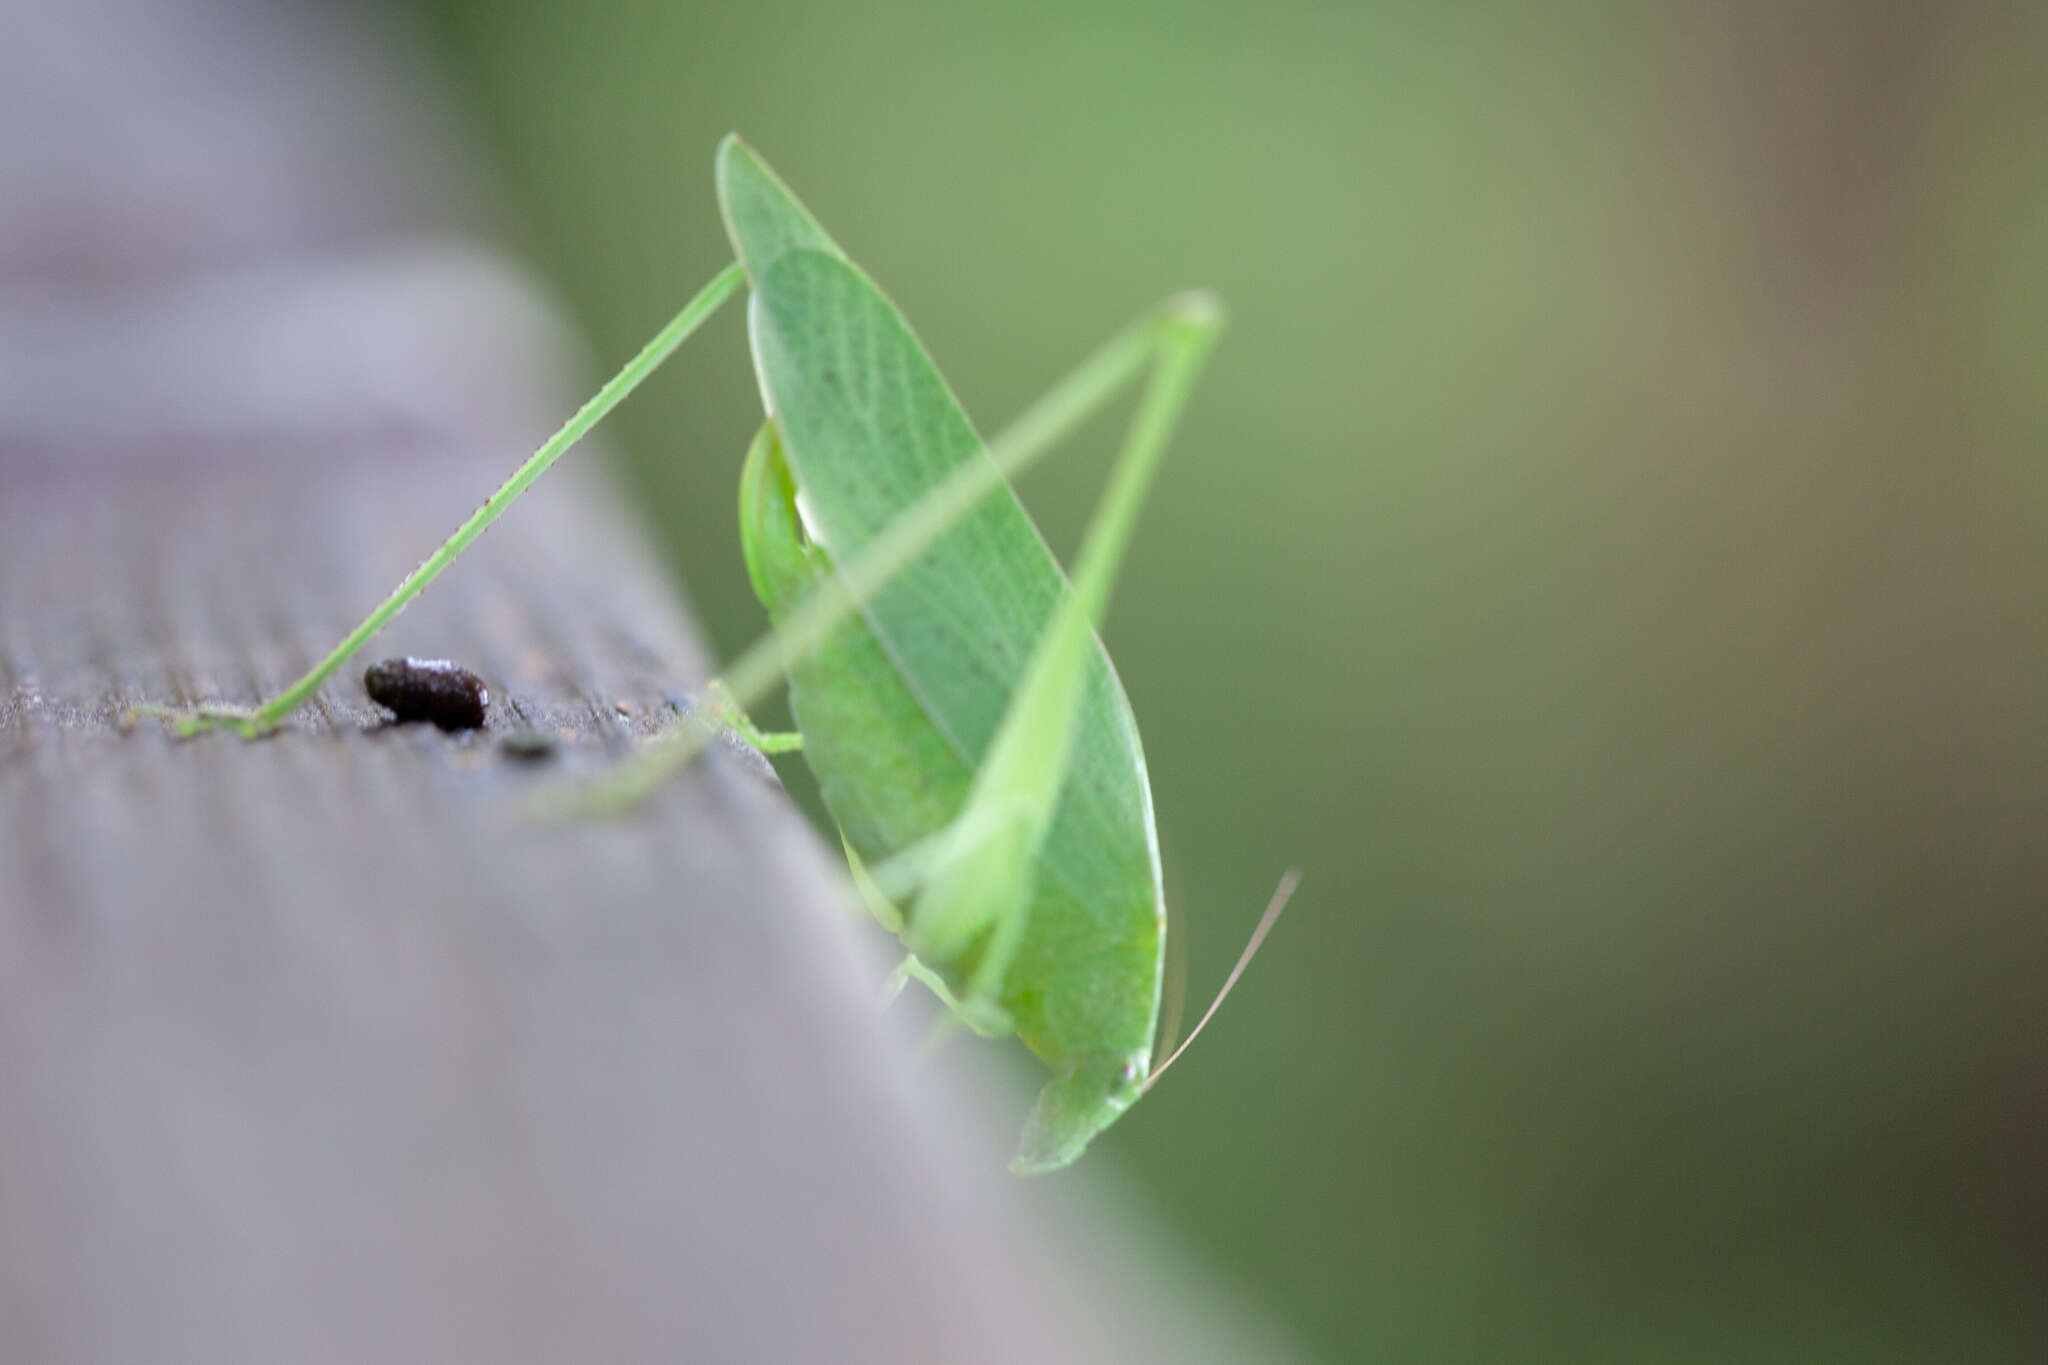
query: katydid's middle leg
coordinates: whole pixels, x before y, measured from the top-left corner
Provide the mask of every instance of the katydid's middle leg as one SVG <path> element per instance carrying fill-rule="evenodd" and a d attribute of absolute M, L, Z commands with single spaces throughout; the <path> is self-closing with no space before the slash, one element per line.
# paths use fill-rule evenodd
<path fill-rule="evenodd" d="M 1102 562 L 1092 575 L 1102 578 L 1082 602 L 1080 647 L 1106 601 L 1122 551 L 1168 435 L 1223 320 L 1221 303 L 1205 291 L 1172 297 L 1092 354 L 988 444 L 990 459 L 966 461 L 924 495 L 853 560 L 822 578 L 779 628 L 758 639 L 723 673 L 724 694 L 741 711 L 758 703 L 785 676 L 786 662 L 813 649 L 989 494 L 1036 463 L 1150 367 L 1154 378 L 1133 422 L 1078 563 L 1074 581 L 1077 599 L 1092 556 Z M 573 791 L 542 796 L 541 813 L 551 816 L 617 814 L 637 806 L 694 759 L 710 739 L 703 727 L 680 724 L 605 775 Z"/>

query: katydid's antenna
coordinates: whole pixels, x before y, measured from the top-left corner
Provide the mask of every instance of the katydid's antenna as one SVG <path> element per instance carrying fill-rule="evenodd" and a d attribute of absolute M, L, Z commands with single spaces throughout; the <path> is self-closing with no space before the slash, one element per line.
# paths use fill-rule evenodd
<path fill-rule="evenodd" d="M 1299 869 L 1289 869 L 1282 877 L 1240 957 L 1209 1006 L 1195 1026 L 1164 1061 L 1145 1080 L 1138 1093 L 1147 1092 L 1198 1037 L 1231 991 L 1285 908 L 1301 879 Z"/>

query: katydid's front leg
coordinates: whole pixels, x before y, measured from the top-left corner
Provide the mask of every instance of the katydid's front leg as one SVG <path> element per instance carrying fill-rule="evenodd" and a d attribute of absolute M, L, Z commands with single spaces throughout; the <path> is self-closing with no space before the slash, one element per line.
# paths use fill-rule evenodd
<path fill-rule="evenodd" d="M 204 706 L 188 709 L 148 704 L 131 707 L 127 717 L 152 716 L 169 719 L 177 735 L 188 736 L 209 728 L 228 728 L 251 738 L 273 731 L 411 602 L 509 507 L 516 498 L 657 368 L 685 340 L 745 284 L 745 273 L 737 262 L 721 271 L 634 357 L 525 462 L 470 517 L 322 660 L 283 692 L 255 708 Z"/>
<path fill-rule="evenodd" d="M 847 860 L 850 877 L 859 898 L 877 923 L 890 935 L 901 936 L 905 923 L 902 913 L 870 874 L 863 859 L 842 836 L 842 849 Z M 907 953 L 890 973 L 884 986 L 883 1004 L 890 1003 L 899 995 L 907 982 L 917 980 L 960 1022 L 967 1022 L 968 1013 L 944 979 L 920 961 L 915 953 Z M 1000 1037 L 1010 1032 L 1005 1028 L 986 1035 Z"/>

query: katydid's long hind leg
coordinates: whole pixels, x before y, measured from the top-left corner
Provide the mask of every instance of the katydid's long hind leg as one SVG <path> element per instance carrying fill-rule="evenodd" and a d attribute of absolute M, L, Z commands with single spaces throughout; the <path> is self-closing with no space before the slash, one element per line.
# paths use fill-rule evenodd
<path fill-rule="evenodd" d="M 1002 814 L 994 832 L 969 849 L 944 859 L 912 909 L 910 941 L 940 961 L 950 960 L 986 933 L 965 994 L 969 1007 L 996 1002 L 1024 934 L 1031 898 L 1027 891 L 1068 774 L 1092 634 L 1101 622 L 1137 517 L 1175 422 L 1221 326 L 1221 308 L 1205 295 L 1179 298 L 1111 345 L 1024 415 L 1007 439 L 1029 450 L 1061 435 L 1147 365 L 1151 375 L 1086 533 L 1070 579 L 1072 590 L 1056 607 L 980 766 L 956 827 L 966 830 L 983 811 Z"/>
<path fill-rule="evenodd" d="M 811 650 L 990 493 L 1037 462 L 1151 366 L 1156 374 L 1118 463 L 1117 479 L 1134 478 L 1135 497 L 1113 485 L 1104 503 L 1131 501 L 1114 520 L 1119 554 L 1158 454 L 1204 355 L 1222 326 L 1222 306 L 1211 295 L 1197 292 L 1174 297 L 1112 339 L 1062 379 L 989 444 L 990 459 L 965 462 L 925 494 L 857 557 L 821 579 L 776 629 L 755 640 L 722 675 L 726 693 L 740 709 L 757 704 L 783 678 L 787 660 Z M 543 815 L 613 814 L 632 809 L 695 759 L 707 740 L 701 728 L 681 725 L 595 781 L 565 795 L 543 796 L 540 810 Z M 1133 463 L 1133 444 L 1145 458 Z"/>
<path fill-rule="evenodd" d="M 328 654 L 280 694 L 252 710 L 214 706 L 184 710 L 152 706 L 131 707 L 129 714 L 167 717 L 181 736 L 220 726 L 234 729 L 249 738 L 274 730 L 429 585 L 539 477 L 647 377 L 718 308 L 746 285 L 744 270 L 736 261 L 719 272 L 610 380 L 500 486 L 487 500 L 438 548 Z"/>

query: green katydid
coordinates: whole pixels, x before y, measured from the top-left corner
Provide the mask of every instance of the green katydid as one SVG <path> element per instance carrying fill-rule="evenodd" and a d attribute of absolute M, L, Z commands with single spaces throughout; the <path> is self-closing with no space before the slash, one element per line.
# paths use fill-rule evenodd
<path fill-rule="evenodd" d="M 747 145 L 729 136 L 717 151 L 718 199 L 737 257 L 378 608 L 302 679 L 260 708 L 135 709 L 172 717 L 180 734 L 219 724 L 250 736 L 275 728 L 472 542 L 517 496 L 731 296 L 748 289 L 750 342 L 767 417 L 746 455 L 739 501 L 748 574 L 777 628 L 726 670 L 712 709 L 766 749 L 797 748 L 795 739 L 755 733 L 744 712 L 786 675 L 804 749 L 868 902 L 911 952 L 906 964 L 979 1033 L 1018 1034 L 1054 1073 L 1032 1109 L 1012 1168 L 1024 1173 L 1066 1166 L 1149 1086 L 1162 985 L 1165 914 L 1151 796 L 1133 715 L 1094 631 L 1172 425 L 1221 326 L 1220 306 L 1204 293 L 1173 298 L 1098 351 L 986 447 L 902 316 Z M 1150 379 L 1069 583 L 1005 482 L 1149 369 Z M 581 811 L 629 805 L 696 756 L 711 731 L 685 723 L 572 800 Z M 1293 887 L 1289 874 L 1224 988 L 1234 982 Z"/>

